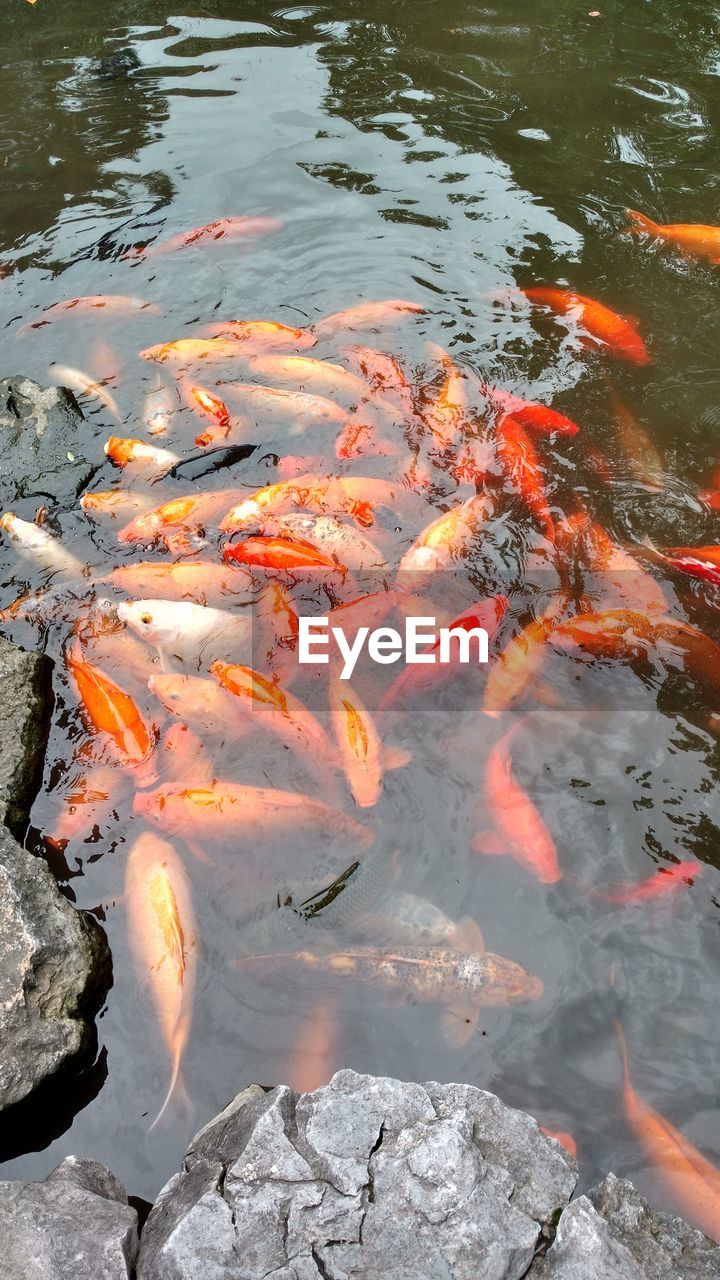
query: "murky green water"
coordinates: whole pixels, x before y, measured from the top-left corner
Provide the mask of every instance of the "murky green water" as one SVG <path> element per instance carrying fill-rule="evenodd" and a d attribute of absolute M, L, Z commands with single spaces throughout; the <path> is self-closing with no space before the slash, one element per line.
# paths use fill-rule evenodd
<path fill-rule="evenodd" d="M 110 27 L 94 3 L 11 0 L 0 39 L 4 91 L 0 236 L 3 372 L 50 380 L 53 361 L 111 378 L 127 436 L 141 434 L 143 405 L 158 369 L 136 358 L 141 347 L 194 334 L 211 319 L 269 319 L 300 327 L 366 298 L 409 298 L 428 313 L 378 339 L 420 381 L 430 340 L 489 382 L 555 406 L 582 425 L 575 439 L 555 438 L 544 456 L 553 504 L 569 512 L 579 497 L 619 545 L 698 545 L 718 542 L 718 518 L 696 500 L 720 457 L 718 271 L 621 235 L 628 205 L 664 222 L 717 222 L 720 12 L 708 4 L 609 2 L 593 17 L 585 4 L 333 4 L 281 9 L 262 4 L 167 5 L 117 3 Z M 275 1084 L 293 1076 L 308 1019 L 315 1016 L 330 1064 L 417 1079 L 462 1080 L 485 1086 L 577 1140 L 584 1184 L 611 1168 L 669 1204 L 624 1120 L 612 1017 L 623 1019 L 638 1091 L 717 1163 L 720 1159 L 717 1082 L 720 1077 L 717 741 L 708 725 L 715 689 L 604 661 L 559 680 L 560 708 L 535 704 L 517 766 L 556 841 L 564 879 L 545 886 L 511 858 L 480 857 L 470 849 L 487 749 L 498 736 L 475 688 L 412 712 L 402 732 L 415 759 L 391 778 L 372 822 L 381 851 L 401 850 L 399 883 L 454 917 L 475 916 L 490 948 L 542 977 L 544 996 L 532 1004 L 484 1011 L 480 1031 L 460 1050 L 447 1046 L 435 1007 L 302 971 L 240 978 L 230 963 L 241 949 L 241 921 L 258 913 L 255 891 L 231 859 L 209 871 L 188 859 L 202 941 L 194 1022 L 183 1073 L 192 1104 L 147 1135 L 167 1082 L 167 1054 L 129 959 L 122 894 L 132 822 L 103 823 L 91 843 L 70 846 L 61 872 L 77 904 L 100 912 L 113 947 L 115 982 L 99 1025 L 101 1058 L 60 1111 L 39 1117 L 35 1134 L 13 1137 L 5 1176 L 43 1176 L 69 1150 L 104 1160 L 136 1194 L 150 1198 L 178 1164 L 188 1136 L 250 1080 Z M 653 360 L 640 368 L 587 353 L 556 320 L 497 302 L 504 289 L 536 285 L 570 287 L 638 318 Z M 160 259 L 125 257 L 130 247 L 229 215 L 280 218 L 284 230 L 243 248 L 229 244 Z M 536 537 L 513 511 L 487 534 L 496 570 L 481 557 L 472 567 L 474 591 L 521 590 Z M 139 294 L 163 312 L 106 324 L 76 316 L 21 334 L 42 308 L 63 298 L 100 293 Z M 695 857 L 704 865 L 692 886 L 663 900 L 619 908 L 598 899 L 591 886 L 644 879 L 669 860 Z M 621 397 L 667 460 L 662 490 L 644 482 L 619 448 L 610 391 Z M 243 472 L 207 482 L 216 488 L 267 483 L 278 477 L 269 454 L 323 454 L 325 440 L 276 427 Z M 718 640 L 717 590 L 656 569 L 671 612 Z M 97 567 L 121 560 L 113 535 L 74 515 L 59 521 L 68 544 Z M 45 781 L 55 786 L 81 728 L 61 675 L 59 707 Z M 262 747 L 247 762 L 227 754 L 236 777 L 278 786 L 308 785 Z M 102 457 L 102 443 L 117 426 L 97 402 L 86 400 L 88 440 L 100 467 L 93 487 L 107 488 L 118 476 Z M 35 579 L 3 548 L 4 605 Z M 36 839 L 58 810 L 51 790 L 32 814 Z M 454 502 L 456 487 L 437 474 L 433 496 L 438 511 Z M 67 633 L 52 627 L 42 640 L 57 657 Z M 186 409 L 178 415 L 176 441 L 191 441 Z M 397 536 L 404 550 L 418 531 L 405 523 Z M 389 474 L 390 462 L 374 458 L 371 475 Z"/>

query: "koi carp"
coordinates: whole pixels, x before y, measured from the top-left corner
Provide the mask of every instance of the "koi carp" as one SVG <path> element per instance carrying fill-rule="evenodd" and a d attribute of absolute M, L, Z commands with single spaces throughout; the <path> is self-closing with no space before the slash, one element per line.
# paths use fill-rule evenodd
<path fill-rule="evenodd" d="M 681 888 L 692 884 L 694 876 L 702 870 L 702 864 L 695 860 L 684 860 L 672 865 L 662 866 L 653 874 L 642 882 L 617 884 L 604 890 L 598 889 L 593 890 L 594 895 L 610 903 L 618 905 L 626 905 L 638 902 L 642 903 L 665 897 Z"/>
<path fill-rule="evenodd" d="M 557 315 L 566 316 L 577 324 L 581 343 L 587 347 L 606 352 L 610 355 L 640 365 L 649 364 L 651 357 L 633 319 L 619 314 L 595 300 L 575 292 L 553 288 L 531 288 L 522 290 L 525 297 L 534 305 L 542 306 Z"/>
<path fill-rule="evenodd" d="M 707 261 L 714 265 L 720 264 L 720 227 L 700 224 L 658 224 L 636 210 L 628 209 L 626 215 L 630 223 L 626 230 L 628 234 L 645 235 L 665 241 L 686 255 Z"/>
<path fill-rule="evenodd" d="M 130 258 L 137 257 L 152 258 L 189 248 L 207 247 L 222 241 L 243 241 L 250 240 L 282 230 L 284 224 L 275 218 L 264 216 L 241 216 L 224 218 L 191 230 L 175 234 L 167 240 L 153 243 L 145 247 L 132 250 L 124 256 Z"/>
<path fill-rule="evenodd" d="M 78 646 L 74 645 L 65 655 L 65 661 L 79 695 L 84 715 L 95 731 L 107 736 L 113 744 L 120 759 L 131 765 L 138 765 L 146 761 L 155 748 L 154 730 L 146 724 L 138 707 L 128 693 L 103 671 L 86 660 Z"/>
<path fill-rule="evenodd" d="M 518 726 L 516 725 L 491 748 L 486 764 L 483 791 L 489 815 L 509 848 L 480 836 L 473 841 L 473 848 L 480 853 L 509 853 L 517 861 L 532 871 L 541 884 L 556 884 L 562 877 L 554 842 L 534 804 L 513 775 L 510 749 L 513 736 Z"/>

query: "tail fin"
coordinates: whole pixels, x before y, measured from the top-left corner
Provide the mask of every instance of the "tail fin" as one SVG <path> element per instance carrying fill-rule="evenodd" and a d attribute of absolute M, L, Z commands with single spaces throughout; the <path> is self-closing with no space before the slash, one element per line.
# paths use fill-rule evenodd
<path fill-rule="evenodd" d="M 629 224 L 625 231 L 631 234 L 643 234 L 654 235 L 658 234 L 658 225 L 641 213 L 630 208 L 625 211 Z"/>
<path fill-rule="evenodd" d="M 182 1053 L 178 1051 L 174 1056 L 172 1072 L 167 1092 L 159 1111 L 149 1128 L 147 1132 L 152 1132 L 160 1122 L 174 1096 L 178 1097 L 186 1106 L 190 1106 L 190 1100 L 180 1075 L 180 1069 Z"/>
<path fill-rule="evenodd" d="M 614 1019 L 612 1023 L 613 1029 L 618 1039 L 619 1049 L 623 1071 L 624 1084 L 626 1092 L 630 1086 L 630 1076 L 627 1049 L 624 1033 L 619 1020 Z"/>

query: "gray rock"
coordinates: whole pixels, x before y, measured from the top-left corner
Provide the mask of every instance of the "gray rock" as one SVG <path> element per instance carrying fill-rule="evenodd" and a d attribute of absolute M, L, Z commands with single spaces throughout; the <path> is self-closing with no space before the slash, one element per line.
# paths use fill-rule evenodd
<path fill-rule="evenodd" d="M 267 1093 L 252 1085 L 195 1137 L 186 1155 L 183 1168 L 163 1189 L 143 1233 L 137 1280 L 266 1280 L 381 1280 L 517 1280 L 525 1274 L 541 1235 L 572 1192 L 576 1176 L 574 1162 L 541 1135 L 534 1120 L 501 1104 L 494 1096 L 469 1086 L 430 1084 L 424 1086 L 341 1071 L 324 1088 L 299 1097 L 284 1086 Z"/>
<path fill-rule="evenodd" d="M 720 1276 L 720 1248 L 680 1218 L 654 1211 L 630 1183 L 611 1174 L 598 1187 L 576 1200 L 563 1211 L 558 1224 L 556 1238 L 544 1259 L 538 1259 L 530 1270 L 528 1280 L 686 1280 L 717 1280 Z"/>
<path fill-rule="evenodd" d="M 93 1013 L 110 980 L 110 959 L 105 935 L 93 919 L 79 912 L 62 896 L 46 863 L 22 850 L 6 829 L 0 826 L 0 1109 L 21 1101 L 43 1081 L 94 1048 L 94 1030 L 86 1018 Z"/>
<path fill-rule="evenodd" d="M 42 1182 L 0 1182 L 0 1238 L 2 1242 L 2 1280 L 130 1280 L 137 1251 L 137 1213 L 129 1206 L 125 1189 L 105 1167 L 93 1161 L 69 1156 Z"/>
<path fill-rule="evenodd" d="M 93 474 L 94 466 L 87 459 L 87 429 L 82 412 L 72 392 L 62 386 L 45 388 L 20 374 L 0 381 L 0 502 L 4 508 L 23 499 L 37 499 L 37 503 L 62 508 L 74 506 L 78 496 Z"/>
<path fill-rule="evenodd" d="M 52 704 L 51 679 L 52 664 L 48 658 L 37 653 L 25 652 L 0 636 L 0 819 L 19 839 L 23 835 L 30 805 L 37 791 L 41 778 Z"/>

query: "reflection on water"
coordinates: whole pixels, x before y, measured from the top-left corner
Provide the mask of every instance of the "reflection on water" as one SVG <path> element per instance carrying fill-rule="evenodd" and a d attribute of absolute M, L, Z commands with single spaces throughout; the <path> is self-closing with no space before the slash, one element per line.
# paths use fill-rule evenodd
<path fill-rule="evenodd" d="M 617 545 L 639 548 L 673 615 L 718 640 L 716 589 L 653 560 L 651 548 L 715 543 L 716 519 L 698 499 L 717 461 L 718 277 L 713 269 L 620 234 L 628 205 L 664 222 L 716 220 L 717 15 L 712 6 L 609 4 L 594 18 L 580 5 L 519 5 L 311 5 L 280 10 L 215 2 L 197 12 L 121 2 L 109 32 L 86 0 L 67 11 L 42 1 L 12 7 L 0 43 L 6 93 L 2 227 L 4 369 L 47 381 L 54 363 L 102 381 L 118 409 L 82 393 L 94 491 L 124 483 L 102 452 L 108 435 L 137 436 L 185 455 L 210 420 L 178 394 L 174 367 L 138 359 L 138 352 L 229 319 L 271 320 L 302 328 L 363 299 L 410 298 L 426 312 L 350 340 L 394 354 L 425 411 L 443 383 L 440 343 L 465 374 L 561 412 L 582 430 L 539 441 L 553 516 L 586 508 Z M 718 1158 L 717 759 L 712 671 L 685 662 L 665 635 L 629 663 L 552 648 L 532 700 L 496 721 L 480 713 L 485 690 L 463 679 L 389 709 L 385 726 L 404 767 L 388 769 L 378 805 L 356 810 L 341 777 L 320 773 L 318 752 L 291 752 L 276 732 L 234 737 L 211 720 L 193 725 L 214 766 L 237 784 L 311 792 L 375 832 L 372 854 L 363 859 L 346 831 L 298 832 L 264 845 L 248 823 L 214 841 L 183 818 L 182 839 L 212 861 L 186 856 L 199 938 L 193 1025 L 182 1070 L 190 1102 L 147 1134 L 168 1082 L 167 1052 L 130 958 L 124 895 L 128 850 L 148 814 L 131 811 L 134 779 L 114 771 L 113 807 L 60 851 L 44 847 L 69 895 L 103 919 L 113 948 L 115 983 L 98 1030 L 108 1064 L 84 1082 L 75 1119 L 63 1135 L 50 1117 L 38 1152 L 9 1160 L 6 1176 L 43 1176 L 68 1150 L 105 1160 L 136 1194 L 150 1196 L 177 1165 L 188 1135 L 250 1080 L 306 1082 L 312 1061 L 419 1079 L 460 1079 L 492 1088 L 551 1127 L 574 1133 L 586 1181 L 609 1168 L 660 1194 L 623 1114 L 613 1016 L 623 1019 L 637 1089 L 714 1160 Z M 469 915 L 483 930 L 487 948 L 542 979 L 543 998 L 481 1011 L 477 1032 L 458 1048 L 447 1042 L 440 1007 L 406 984 L 398 1005 L 382 983 L 348 982 L 333 966 L 232 964 L 253 952 L 305 951 L 308 928 L 336 954 L 401 939 L 448 946 L 454 925 Z M 282 368 L 229 361 L 194 372 L 239 423 L 235 455 L 186 464 L 147 487 L 149 507 L 190 491 L 241 497 L 301 470 L 396 479 L 397 454 L 337 460 L 337 425 L 275 407 L 257 411 L 237 381 L 293 389 Z M 56 719 L 42 794 L 32 816 L 34 842 L 57 821 L 60 799 L 82 783 L 86 735 L 60 657 L 74 616 L 99 665 L 123 674 L 147 716 L 166 732 L 174 714 L 146 686 L 164 677 L 140 636 L 103 628 L 92 600 L 78 588 L 41 637 L 58 661 Z M 439 606 L 452 618 L 484 595 L 508 596 L 503 645 L 555 596 L 559 576 L 540 524 L 502 496 L 503 466 L 473 453 L 494 512 Z M 514 723 L 512 774 L 540 811 L 557 849 L 563 879 L 543 884 L 519 856 L 491 856 L 483 840 L 493 816 L 485 763 Z M 400 459 L 430 480 L 356 530 L 396 566 L 424 525 L 473 491 L 452 461 L 434 461 L 405 434 Z M 535 285 L 575 289 L 637 318 L 653 363 L 613 363 L 580 347 L 576 329 L 507 293 Z M 66 547 L 99 576 L 146 553 L 116 540 L 118 523 L 74 511 L 55 514 Z M 217 218 L 278 218 L 278 233 L 167 254 L 133 252 Z M 702 870 L 676 892 L 623 906 L 597 893 L 695 858 Z M 23 331 L 61 299 L 99 293 L 138 297 L 154 305 L 125 315 L 75 314 Z M 2 541 L 3 605 L 43 579 Z M 291 688 L 328 732 L 325 683 L 309 674 Z M 312 614 L 351 598 L 337 582 L 331 591 L 299 590 L 294 607 Z M 326 332 L 312 356 L 353 369 L 347 334 Z M 580 565 L 567 583 L 578 610 L 607 586 Z M 357 861 L 361 866 L 320 911 L 298 910 Z M 357 694 L 374 708 L 386 692 L 370 671 L 358 671 Z M 647 579 L 626 569 L 624 603 L 641 610 Z M 384 589 L 394 575 L 383 573 L 356 592 Z M 14 637 L 35 644 L 36 628 L 13 628 Z M 29 498 L 15 512 L 30 521 L 36 506 Z M 99 592 L 123 600 L 117 581 Z"/>

